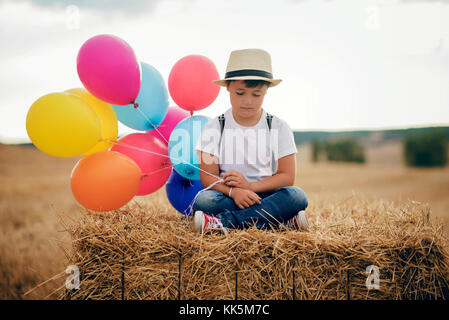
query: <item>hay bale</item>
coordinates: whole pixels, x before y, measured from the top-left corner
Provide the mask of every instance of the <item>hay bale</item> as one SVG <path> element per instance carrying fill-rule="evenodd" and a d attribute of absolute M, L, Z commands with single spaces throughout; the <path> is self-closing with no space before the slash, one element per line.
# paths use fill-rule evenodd
<path fill-rule="evenodd" d="M 228 235 L 199 235 L 194 233 L 188 220 L 178 213 L 164 210 L 150 210 L 137 206 L 105 214 L 86 213 L 68 229 L 73 239 L 74 254 L 70 263 L 78 266 L 81 273 L 80 290 L 62 292 L 61 299 L 177 299 L 179 294 L 182 299 L 235 299 L 237 281 L 238 299 L 449 299 L 449 284 L 447 241 L 443 236 L 441 223 L 429 219 L 430 211 L 428 206 L 412 201 L 399 206 L 389 202 L 379 201 L 371 203 L 353 197 L 332 206 L 315 206 L 314 210 L 309 210 L 309 216 L 313 226 L 309 232 L 286 231 L 268 231 L 253 229 L 233 231 Z M 367 289 L 367 268 L 370 264 L 379 267 L 379 289 Z"/>

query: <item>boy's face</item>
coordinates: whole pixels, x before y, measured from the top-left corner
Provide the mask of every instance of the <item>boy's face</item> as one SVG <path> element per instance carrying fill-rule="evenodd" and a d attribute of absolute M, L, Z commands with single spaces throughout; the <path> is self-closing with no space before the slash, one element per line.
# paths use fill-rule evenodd
<path fill-rule="evenodd" d="M 227 89 L 230 94 L 230 99 L 233 110 L 240 116 L 244 118 L 250 118 L 258 115 L 263 103 L 264 97 L 267 91 L 268 87 L 266 84 L 253 88 L 247 88 L 245 82 L 241 80 L 236 81 L 232 81 L 228 84 Z"/>

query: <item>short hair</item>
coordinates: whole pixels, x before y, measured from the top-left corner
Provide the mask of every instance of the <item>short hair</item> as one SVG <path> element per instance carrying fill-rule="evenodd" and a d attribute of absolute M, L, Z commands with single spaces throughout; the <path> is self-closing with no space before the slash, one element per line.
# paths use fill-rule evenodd
<path fill-rule="evenodd" d="M 255 88 L 261 86 L 263 86 L 265 83 L 268 87 L 272 84 L 269 81 L 253 79 L 254 80 L 241 80 L 244 81 L 246 87 L 249 88 Z M 227 86 L 233 81 L 239 81 L 237 80 L 226 80 L 226 84 Z"/>

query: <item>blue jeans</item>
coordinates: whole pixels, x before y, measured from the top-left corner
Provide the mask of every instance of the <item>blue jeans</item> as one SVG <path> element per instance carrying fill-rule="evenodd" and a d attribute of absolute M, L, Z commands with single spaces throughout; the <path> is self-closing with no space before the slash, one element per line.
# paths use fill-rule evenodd
<path fill-rule="evenodd" d="M 279 223 L 283 223 L 290 219 L 301 210 L 305 210 L 309 204 L 306 195 L 303 190 L 295 186 L 286 186 L 267 192 L 257 193 L 262 199 L 260 204 L 255 204 L 247 208 L 242 209 L 238 208 L 233 199 L 216 190 L 207 190 L 200 193 L 192 206 L 193 212 L 200 210 L 207 214 L 220 218 L 225 228 L 241 229 L 254 226 L 260 229 L 268 229 L 272 227 L 276 229 L 279 227 Z"/>

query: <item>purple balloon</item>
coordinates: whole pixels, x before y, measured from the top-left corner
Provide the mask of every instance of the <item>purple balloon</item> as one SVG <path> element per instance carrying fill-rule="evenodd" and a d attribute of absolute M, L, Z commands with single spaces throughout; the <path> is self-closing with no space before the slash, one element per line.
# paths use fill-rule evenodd
<path fill-rule="evenodd" d="M 89 92 L 101 100 L 116 105 L 127 105 L 133 103 L 138 95 L 141 83 L 141 73 L 140 66 L 133 50 L 126 42 L 118 37 L 111 35 L 98 35 L 89 39 L 83 44 L 78 53 L 77 60 L 77 69 L 80 80 Z"/>
<path fill-rule="evenodd" d="M 171 134 L 176 125 L 184 119 L 190 116 L 189 112 L 177 106 L 170 106 L 164 119 L 158 127 L 154 129 L 147 131 L 147 134 L 152 135 L 164 141 L 167 145 Z"/>

